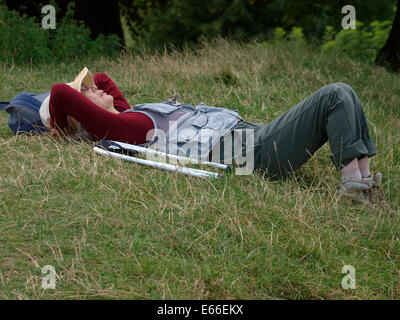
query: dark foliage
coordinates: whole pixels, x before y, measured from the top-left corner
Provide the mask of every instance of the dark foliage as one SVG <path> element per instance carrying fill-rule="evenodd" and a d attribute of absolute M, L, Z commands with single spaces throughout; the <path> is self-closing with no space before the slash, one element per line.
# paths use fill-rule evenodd
<path fill-rule="evenodd" d="M 120 19 L 118 0 L 111 1 L 107 0 L 97 0 L 96 2 L 80 0 L 75 2 L 75 18 L 80 21 L 84 21 L 85 25 L 91 30 L 91 39 L 96 39 L 100 34 L 107 35 L 116 34 L 122 41 L 123 35 Z M 5 2 L 8 8 L 12 10 L 16 10 L 21 15 L 25 14 L 31 17 L 35 17 L 39 20 L 42 16 L 41 9 L 43 5 L 48 4 L 42 0 L 6 0 Z M 72 1 L 64 0 L 51 1 L 55 3 L 59 10 L 57 12 L 58 16 L 58 20 L 62 19 L 66 13 L 68 4 Z"/>

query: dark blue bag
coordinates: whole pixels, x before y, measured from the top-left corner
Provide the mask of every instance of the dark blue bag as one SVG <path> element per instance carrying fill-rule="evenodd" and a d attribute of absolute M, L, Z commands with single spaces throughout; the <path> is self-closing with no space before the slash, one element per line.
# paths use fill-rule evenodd
<path fill-rule="evenodd" d="M 43 124 L 40 117 L 39 110 L 42 103 L 50 93 L 50 91 L 42 94 L 36 94 L 27 92 L 23 92 L 15 96 L 10 103 L 4 102 L 0 102 L 0 110 L 4 110 L 9 113 L 8 120 L 8 125 L 14 134 L 25 133 L 34 133 L 39 134 L 49 131 Z"/>

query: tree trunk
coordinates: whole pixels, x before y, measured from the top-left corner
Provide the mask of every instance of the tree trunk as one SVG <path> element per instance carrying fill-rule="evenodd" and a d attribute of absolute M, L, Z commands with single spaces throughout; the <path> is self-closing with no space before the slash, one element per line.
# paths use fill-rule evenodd
<path fill-rule="evenodd" d="M 396 15 L 393 23 L 392 28 L 387 41 L 383 48 L 380 51 L 375 61 L 375 64 L 383 66 L 388 68 L 396 72 L 400 72 L 400 0 L 398 0 L 397 7 Z"/>

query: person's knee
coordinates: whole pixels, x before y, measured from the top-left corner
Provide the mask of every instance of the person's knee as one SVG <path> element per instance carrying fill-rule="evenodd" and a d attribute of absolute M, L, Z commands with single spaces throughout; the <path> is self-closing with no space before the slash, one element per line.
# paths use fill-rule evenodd
<path fill-rule="evenodd" d="M 354 96 L 354 91 L 351 86 L 345 83 L 341 82 L 337 82 L 335 83 L 329 84 L 322 88 L 324 91 L 324 93 L 332 97 L 333 99 L 344 100 L 350 99 L 353 94 Z"/>
<path fill-rule="evenodd" d="M 342 82 L 338 82 L 333 84 L 338 87 L 341 90 L 343 90 L 349 93 L 349 92 L 353 92 L 354 90 L 351 86 L 346 83 Z"/>
<path fill-rule="evenodd" d="M 328 91 L 347 91 L 354 90 L 349 85 L 343 82 L 337 82 L 329 84 L 322 88 Z"/>
<path fill-rule="evenodd" d="M 328 114 L 333 111 L 339 109 L 354 109 L 354 104 L 350 90 L 354 90 L 350 86 L 345 83 L 341 82 L 336 82 L 338 83 L 334 83 L 324 86 L 321 90 L 321 98 L 324 99 L 324 102 L 319 104 L 319 107 L 324 109 L 327 108 Z"/>

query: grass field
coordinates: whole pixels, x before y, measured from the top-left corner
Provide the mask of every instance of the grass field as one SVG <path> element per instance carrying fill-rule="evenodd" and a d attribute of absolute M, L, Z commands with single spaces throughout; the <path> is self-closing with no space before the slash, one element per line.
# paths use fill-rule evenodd
<path fill-rule="evenodd" d="M 349 83 L 359 95 L 380 153 L 371 160 L 372 171 L 382 171 L 384 178 L 384 190 L 391 209 L 387 211 L 368 212 L 338 203 L 335 193 L 340 178 L 329 160 L 329 146 L 325 145 L 290 180 L 272 181 L 256 175 L 243 176 L 227 175 L 218 181 L 206 180 L 169 173 L 95 155 L 90 144 L 52 138 L 48 136 L 14 136 L 7 126 L 7 113 L 0 113 L 0 299 L 400 299 L 400 193 L 400 107 L 400 77 L 380 68 L 339 55 L 327 54 L 292 43 L 270 44 L 241 44 L 220 40 L 191 52 L 131 56 L 127 54 L 115 60 L 84 60 L 70 64 L 19 67 L 0 64 L 0 101 L 8 101 L 20 91 L 45 92 L 55 83 L 72 81 L 85 64 L 94 72 L 105 72 L 115 80 L 130 103 L 164 101 L 179 91 L 182 102 L 207 104 L 239 110 L 245 120 L 267 123 L 324 85 L 339 81 Z M 341 285 L 343 265 L 353 265 L 356 271 L 356 290 L 344 290 Z M 52 264 L 57 274 L 56 289 L 43 290 L 41 268 Z"/>

